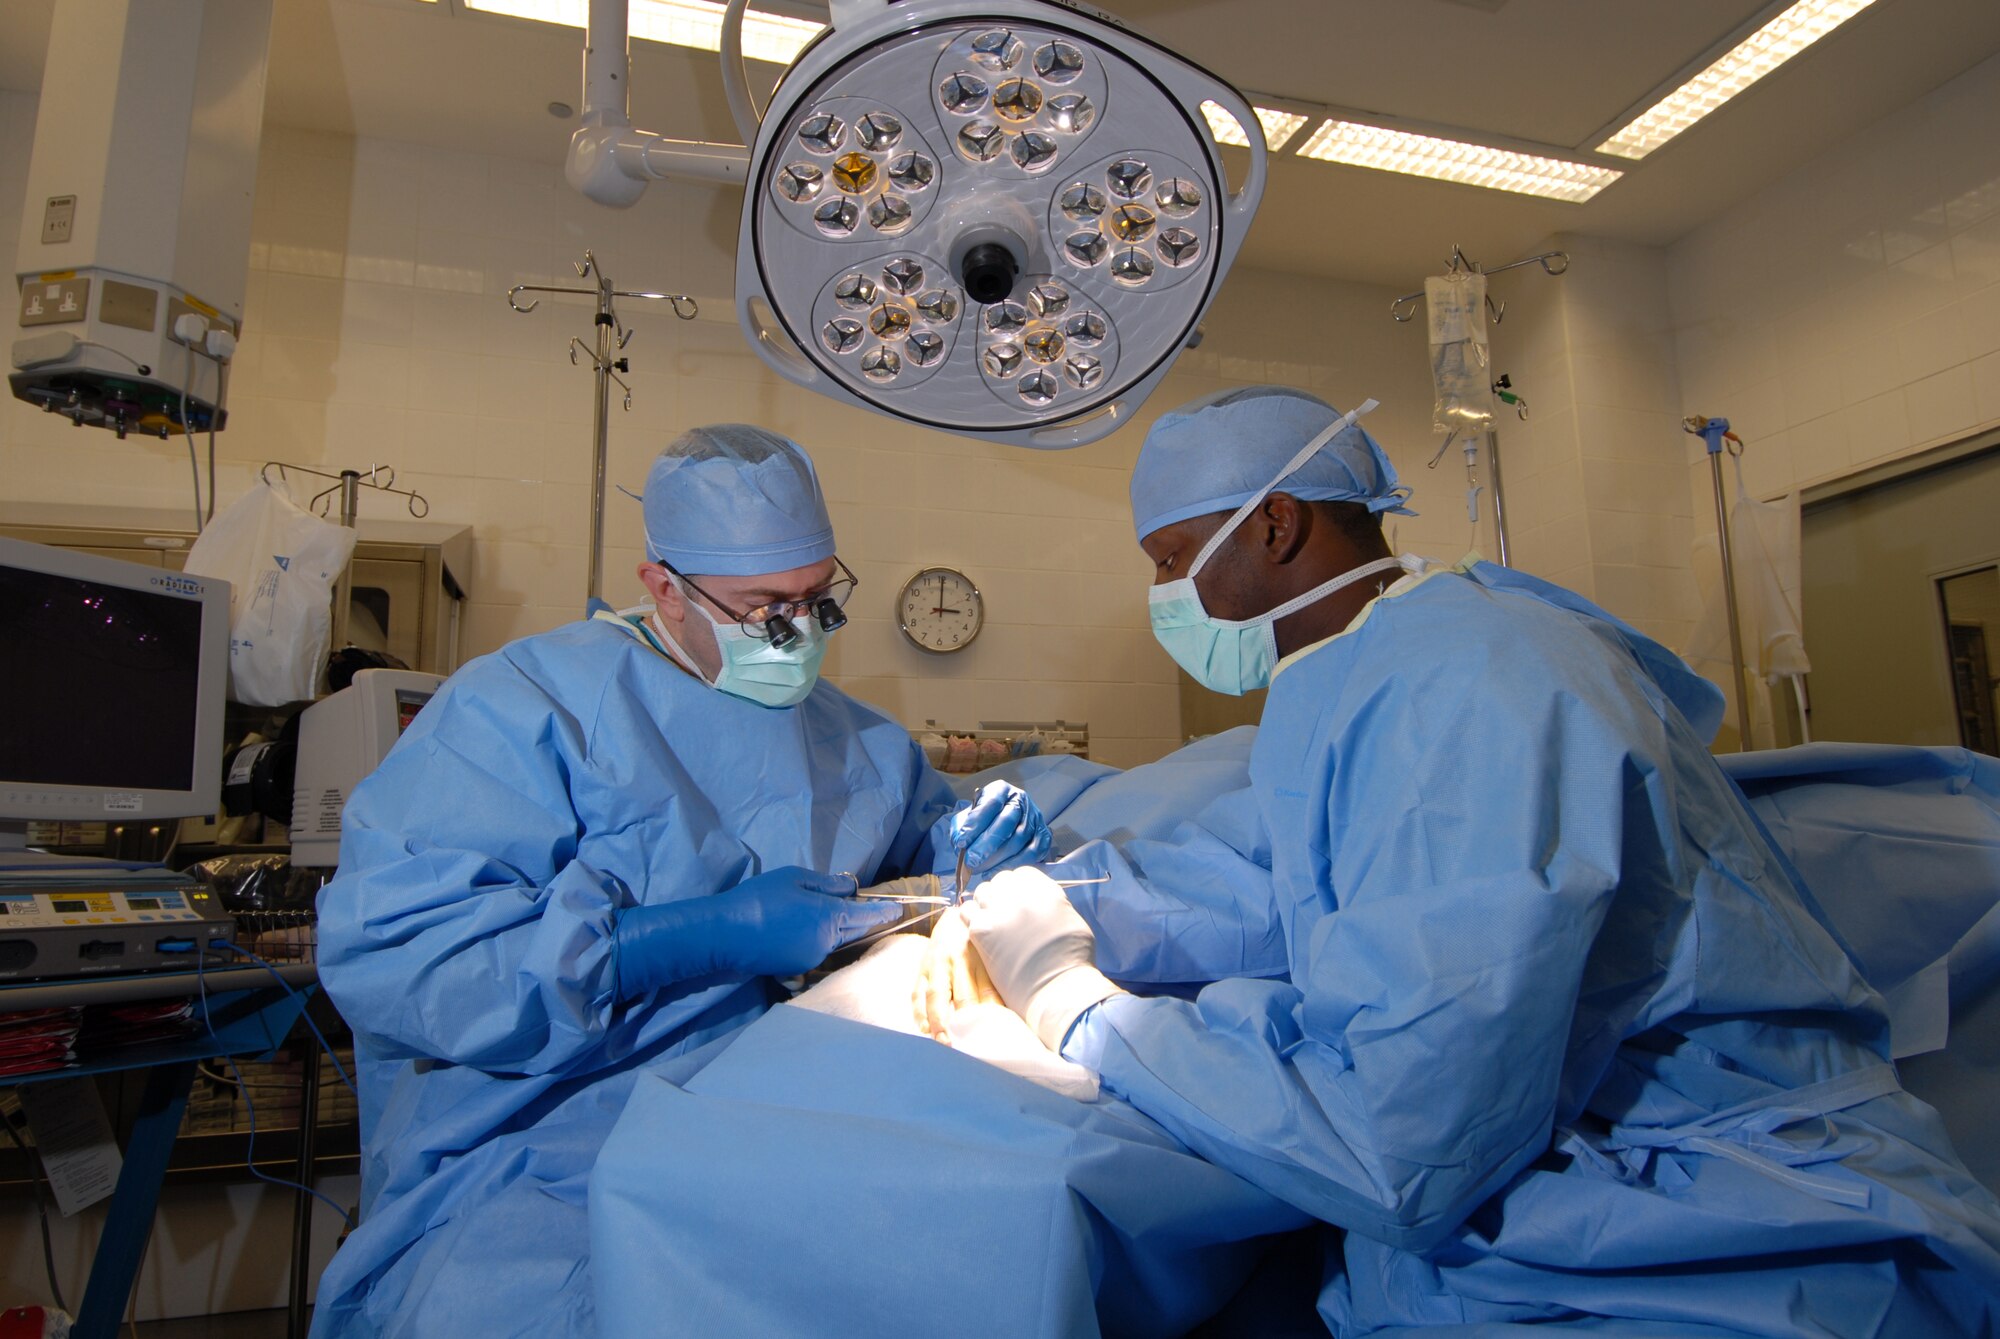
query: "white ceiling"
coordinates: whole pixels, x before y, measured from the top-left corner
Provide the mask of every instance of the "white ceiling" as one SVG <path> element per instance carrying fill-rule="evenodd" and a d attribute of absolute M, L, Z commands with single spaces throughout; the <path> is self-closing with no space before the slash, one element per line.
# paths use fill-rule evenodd
<path fill-rule="evenodd" d="M 1855 19 L 1644 163 L 1587 205 L 1568 205 L 1279 156 L 1244 263 L 1328 276 L 1404 285 L 1438 268 L 1453 241 L 1490 264 L 1511 258 L 1557 230 L 1660 244 L 1670 242 L 1849 135 L 2000 50 L 2000 4 L 1992 0 L 1881 0 Z M 1252 92 L 1585 149 L 1598 135 L 1770 6 L 1763 0 L 1098 0 L 1130 22 Z M 412 0 L 277 0 L 267 118 L 290 126 L 392 137 L 457 148 L 559 162 L 570 125 L 549 116 L 547 103 L 578 101 L 580 34 L 543 25 L 462 13 Z M 640 44 L 632 80 L 635 123 L 682 138 L 733 139 L 714 55 Z M 0 88 L 36 89 L 53 0 L 8 0 L 0 6 Z"/>

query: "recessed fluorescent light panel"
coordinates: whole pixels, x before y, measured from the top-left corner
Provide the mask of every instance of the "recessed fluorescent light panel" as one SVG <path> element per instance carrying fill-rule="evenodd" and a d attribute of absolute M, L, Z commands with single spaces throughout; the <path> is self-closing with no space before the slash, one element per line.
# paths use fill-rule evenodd
<path fill-rule="evenodd" d="M 630 0 L 629 33 L 634 38 L 710 51 L 719 51 L 724 4 L 705 0 Z M 820 23 L 752 10 L 747 10 L 743 26 L 743 50 L 749 58 L 789 67 L 803 47 L 824 28 Z M 588 0 L 464 0 L 469 10 L 566 25 L 577 28 L 587 28 Z"/>
<path fill-rule="evenodd" d="M 1263 129 L 1268 150 L 1276 153 L 1309 121 L 1305 115 L 1257 106 L 1255 110 Z M 1202 110 L 1216 140 L 1222 144 L 1248 148 L 1249 142 L 1242 127 L 1230 113 L 1215 102 L 1209 101 L 1202 104 Z"/>
<path fill-rule="evenodd" d="M 1874 2 L 1870 0 L 1800 0 L 1598 146 L 1598 152 L 1638 161 L 1650 154 Z"/>
<path fill-rule="evenodd" d="M 1304 157 L 1577 203 L 1585 202 L 1623 175 L 1617 170 L 1329 118 L 1297 152 Z"/>

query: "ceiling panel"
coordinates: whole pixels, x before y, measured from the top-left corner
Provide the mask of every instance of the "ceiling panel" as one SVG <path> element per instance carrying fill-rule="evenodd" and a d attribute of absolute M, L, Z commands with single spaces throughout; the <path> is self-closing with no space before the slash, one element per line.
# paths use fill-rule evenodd
<path fill-rule="evenodd" d="M 1440 0 L 1121 0 L 1109 6 L 1135 25 L 1199 59 L 1240 86 L 1276 95 L 1455 125 L 1558 145 L 1576 145 L 1762 8 L 1763 0 L 1516 0 L 1493 14 Z"/>

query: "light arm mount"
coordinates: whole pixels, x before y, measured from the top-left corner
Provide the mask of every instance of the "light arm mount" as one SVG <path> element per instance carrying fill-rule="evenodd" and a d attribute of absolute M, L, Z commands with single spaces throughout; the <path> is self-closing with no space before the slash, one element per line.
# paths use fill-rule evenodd
<path fill-rule="evenodd" d="M 680 176 L 743 185 L 748 176 L 749 152 L 745 146 L 672 139 L 633 127 L 629 115 L 629 62 L 627 0 L 591 0 L 584 57 L 584 103 L 580 126 L 573 134 L 565 165 L 565 176 L 573 188 L 596 202 L 621 209 L 636 203 L 650 181 Z"/>

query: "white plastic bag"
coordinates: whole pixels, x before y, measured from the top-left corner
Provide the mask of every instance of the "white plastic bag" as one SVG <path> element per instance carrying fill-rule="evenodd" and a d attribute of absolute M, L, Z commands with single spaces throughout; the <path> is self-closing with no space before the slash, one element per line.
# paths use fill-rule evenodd
<path fill-rule="evenodd" d="M 315 698 L 329 649 L 331 589 L 354 551 L 355 531 L 311 515 L 270 484 L 261 482 L 210 521 L 190 551 L 184 570 L 192 574 L 224 578 L 231 583 L 230 698 L 248 705 L 271 707 Z"/>
<path fill-rule="evenodd" d="M 1771 504 L 1757 501 L 1745 487 L 1740 458 L 1731 458 L 1736 478 L 1736 496 L 1729 520 L 1739 620 L 1748 691 L 1746 700 L 1753 739 L 1739 743 L 1740 750 L 1776 748 L 1776 706 L 1768 690 L 1789 678 L 1795 686 L 1810 669 L 1802 635 L 1802 621 L 1793 595 L 1800 589 L 1801 555 L 1800 494 L 1792 493 Z M 1730 665 L 1732 655 L 1717 538 L 1711 535 L 1695 541 L 1694 565 L 1704 604 L 1684 657 L 1700 673 L 1723 688 L 1730 707 L 1722 729 L 1732 736 L 1739 732 L 1734 707 L 1738 689 Z"/>

